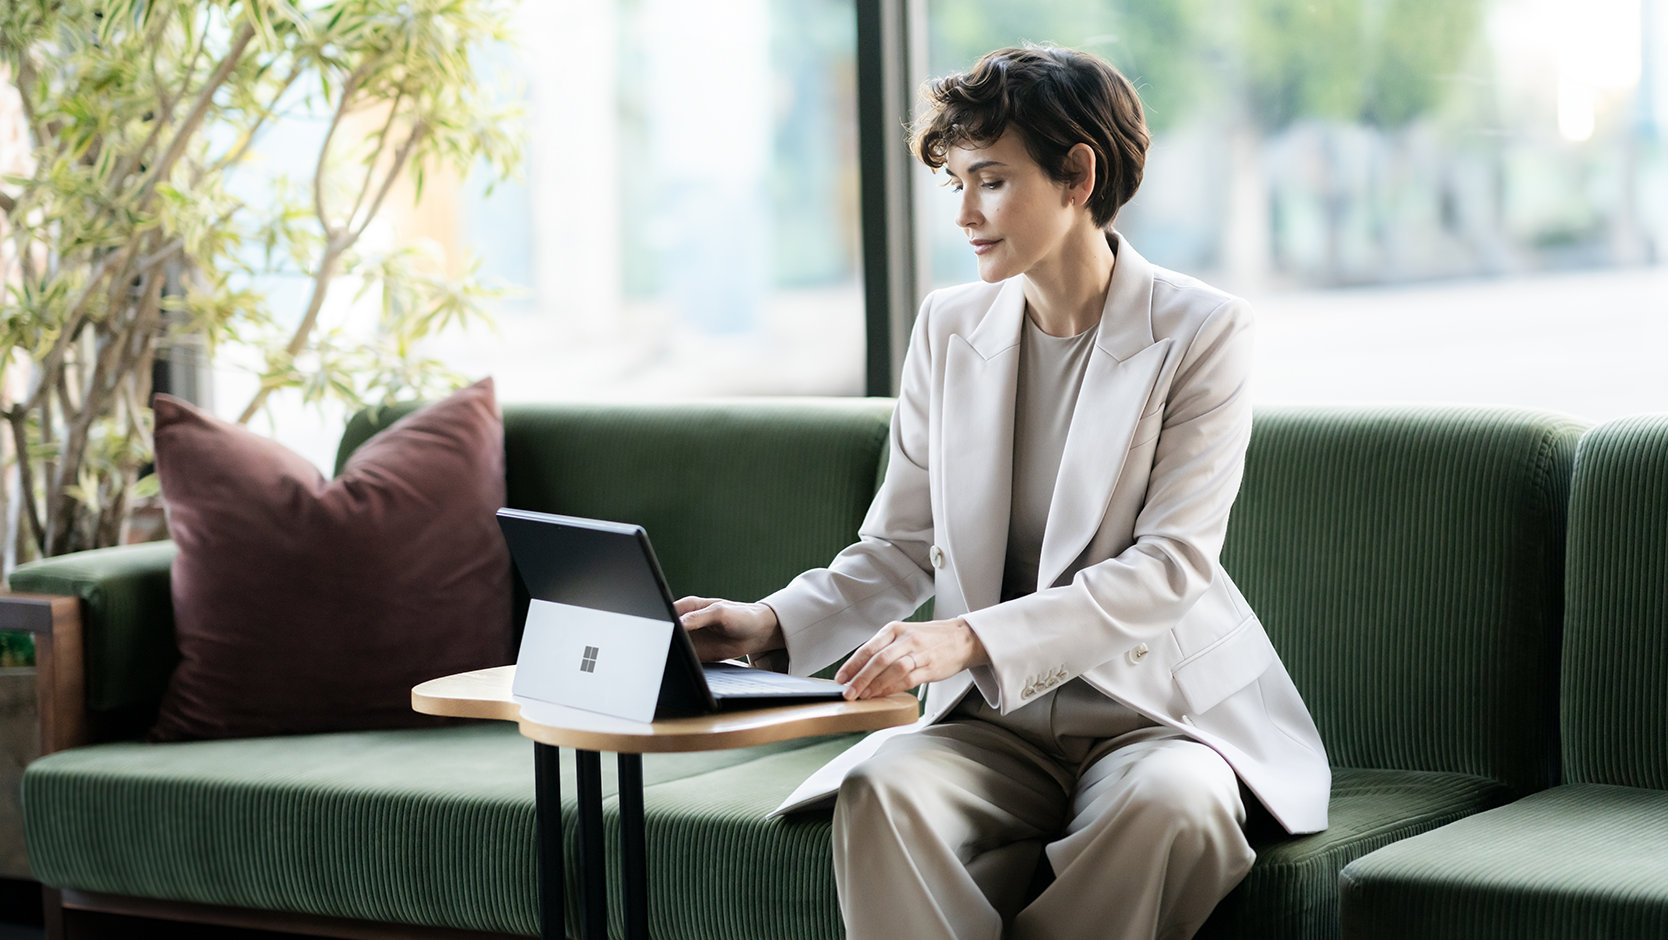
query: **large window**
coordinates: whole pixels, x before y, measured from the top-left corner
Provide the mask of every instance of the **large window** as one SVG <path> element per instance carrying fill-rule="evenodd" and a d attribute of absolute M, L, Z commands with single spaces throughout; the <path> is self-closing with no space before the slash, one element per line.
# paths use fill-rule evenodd
<path fill-rule="evenodd" d="M 1258 397 L 1268 401 L 1456 400 L 1549 407 L 1592 419 L 1668 407 L 1668 149 L 1667 15 L 1662 0 L 1182 0 L 913 0 L 911 30 L 919 62 L 907 83 L 967 67 L 984 51 L 1025 41 L 1053 41 L 1103 54 L 1137 80 L 1154 134 L 1145 183 L 1118 226 L 1148 258 L 1248 296 L 1260 315 Z M 440 351 L 460 372 L 496 376 L 503 400 L 861 393 L 865 385 L 865 319 L 859 221 L 857 5 L 880 0 L 733 0 L 720 15 L 680 0 L 601 0 L 579 4 L 523 3 L 520 49 L 497 54 L 528 103 L 526 179 L 486 192 L 482 180 L 430 180 L 421 205 L 389 216 L 387 239 L 433 238 L 456 260 L 470 252 L 519 293 L 498 307 L 499 331 L 448 337 Z M 913 168 L 913 195 L 894 193 L 893 212 L 913 212 L 920 291 L 975 277 L 951 198 L 923 168 Z M 343 417 L 282 404 L 269 429 L 326 463 Z M 893 146 L 903 151 L 904 129 L 888 120 Z M 907 319 L 914 302 L 884 314 Z"/>
<path fill-rule="evenodd" d="M 497 329 L 447 334 L 430 351 L 467 376 L 494 376 L 501 401 L 666 398 L 770 394 L 851 395 L 863 391 L 864 325 L 858 260 L 855 17 L 851 0 L 729 0 L 722 11 L 680 0 L 600 0 L 559 4 L 528 1 L 516 8 L 519 47 L 486 51 L 495 68 L 526 104 L 525 178 L 489 187 L 486 178 L 452 179 L 430 172 L 420 202 L 393 197 L 375 234 L 387 243 L 437 243 L 454 273 L 472 255 L 485 274 L 515 291 L 495 306 Z M 256 425 L 328 467 L 346 414 L 275 395 L 270 419 Z M 214 368 L 218 400 L 241 403 L 255 380 L 234 355 L 221 355 Z M 267 162 L 282 171 L 285 134 L 275 134 Z M 312 122 L 302 115 L 295 131 L 304 135 Z M 283 300 L 284 284 L 266 285 Z"/>
<path fill-rule="evenodd" d="M 504 399 L 659 397 L 750 394 L 854 394 L 862 384 L 862 316 L 858 291 L 854 122 L 854 20 L 849 0 L 733 0 L 722 15 L 682 0 L 608 0 L 578 4 L 524 3 L 520 12 L 525 40 L 510 66 L 529 88 L 531 119 L 526 185 L 508 198 L 466 198 L 463 216 L 471 240 L 516 263 L 502 272 L 527 292 L 500 314 L 501 336 L 470 336 L 455 356 L 475 372 L 497 374 Z"/>

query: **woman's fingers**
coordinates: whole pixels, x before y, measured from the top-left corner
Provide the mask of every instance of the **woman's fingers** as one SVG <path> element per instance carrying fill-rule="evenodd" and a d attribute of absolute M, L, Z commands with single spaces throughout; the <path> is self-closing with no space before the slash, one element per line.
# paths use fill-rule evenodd
<path fill-rule="evenodd" d="M 718 599 L 693 596 L 687 596 L 674 601 L 674 610 L 679 616 L 706 608 L 717 602 Z"/>
<path fill-rule="evenodd" d="M 835 681 L 844 684 L 852 683 L 877 653 L 891 643 L 897 628 L 901 625 L 895 622 L 884 627 L 855 651 L 851 655 L 836 673 Z"/>
<path fill-rule="evenodd" d="M 901 643 L 894 643 L 874 655 L 852 681 L 847 692 L 847 699 L 876 698 L 911 689 L 927 680 L 929 670 L 923 666 L 923 654 L 918 654 Z"/>
<path fill-rule="evenodd" d="M 945 679 L 968 667 L 987 660 L 981 645 L 965 620 L 957 619 L 914 623 L 896 622 L 887 625 L 853 654 L 837 673 L 836 681 L 847 684 L 847 700 L 880 697 L 915 688 L 923 683 Z"/>
<path fill-rule="evenodd" d="M 742 603 L 718 598 L 686 597 L 674 602 L 674 607 L 685 630 L 689 633 L 702 660 L 711 661 L 762 652 L 783 646 L 779 634 L 779 625 L 773 611 L 764 603 Z"/>
<path fill-rule="evenodd" d="M 858 680 L 862 688 L 852 697 L 857 698 L 877 698 L 909 690 L 921 684 L 923 680 L 917 679 L 924 671 L 918 664 L 918 657 L 912 652 L 900 650 L 896 645 L 883 651 L 870 663 L 872 678 L 864 684 L 861 673 Z"/>
<path fill-rule="evenodd" d="M 712 662 L 733 658 L 746 652 L 741 646 L 717 630 L 693 629 L 689 634 L 698 659 L 704 662 Z"/>
<path fill-rule="evenodd" d="M 895 622 L 884 628 L 849 659 L 835 679 L 847 683 L 846 699 L 851 700 L 880 697 L 911 689 L 926 681 L 944 677 L 934 675 L 933 665 L 937 658 L 933 649 L 932 633 L 927 624 L 909 624 Z"/>

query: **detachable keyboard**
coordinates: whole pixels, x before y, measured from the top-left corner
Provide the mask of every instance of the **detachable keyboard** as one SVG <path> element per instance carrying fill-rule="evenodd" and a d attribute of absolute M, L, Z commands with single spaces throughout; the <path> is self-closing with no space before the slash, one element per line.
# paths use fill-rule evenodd
<path fill-rule="evenodd" d="M 833 699 L 841 697 L 843 690 L 841 686 L 824 680 L 810 679 L 728 663 L 708 663 L 703 665 L 703 673 L 709 688 L 715 698 L 740 697 L 825 698 Z"/>

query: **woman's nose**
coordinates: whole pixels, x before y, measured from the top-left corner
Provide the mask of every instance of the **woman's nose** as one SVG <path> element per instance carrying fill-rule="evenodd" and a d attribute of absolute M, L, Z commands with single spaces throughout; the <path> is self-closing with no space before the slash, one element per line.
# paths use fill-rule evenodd
<path fill-rule="evenodd" d="M 981 221 L 981 217 L 974 202 L 974 195 L 971 187 L 961 195 L 956 223 L 959 227 L 965 230 L 973 227 Z"/>

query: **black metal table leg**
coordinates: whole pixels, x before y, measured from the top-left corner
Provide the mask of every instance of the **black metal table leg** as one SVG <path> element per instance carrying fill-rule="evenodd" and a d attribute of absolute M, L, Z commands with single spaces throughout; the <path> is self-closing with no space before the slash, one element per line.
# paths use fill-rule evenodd
<path fill-rule="evenodd" d="M 585 940 L 606 940 L 607 899 L 600 763 L 600 754 L 594 751 L 576 750 L 581 856 L 580 882 L 581 888 L 581 937 Z"/>
<path fill-rule="evenodd" d="M 576 749 L 578 821 L 580 847 L 579 898 L 580 936 L 585 940 L 605 940 L 607 931 L 606 849 L 603 822 L 600 753 Z M 540 887 L 540 936 L 546 940 L 565 938 L 565 878 L 560 799 L 559 748 L 535 742 L 536 831 Z M 626 940 L 648 940 L 646 850 L 642 764 L 641 754 L 618 753 L 623 900 Z"/>
<path fill-rule="evenodd" d="M 565 882 L 564 855 L 561 815 L 561 792 L 559 770 L 559 748 L 535 742 L 536 837 L 539 887 L 540 917 L 540 935 L 543 940 L 565 940 Z"/>
<path fill-rule="evenodd" d="M 629 940 L 648 940 L 646 853 L 643 799 L 642 757 L 635 753 L 619 753 L 617 757 L 619 777 L 619 803 L 621 826 L 622 857 L 621 868 L 625 922 L 625 937 Z"/>

